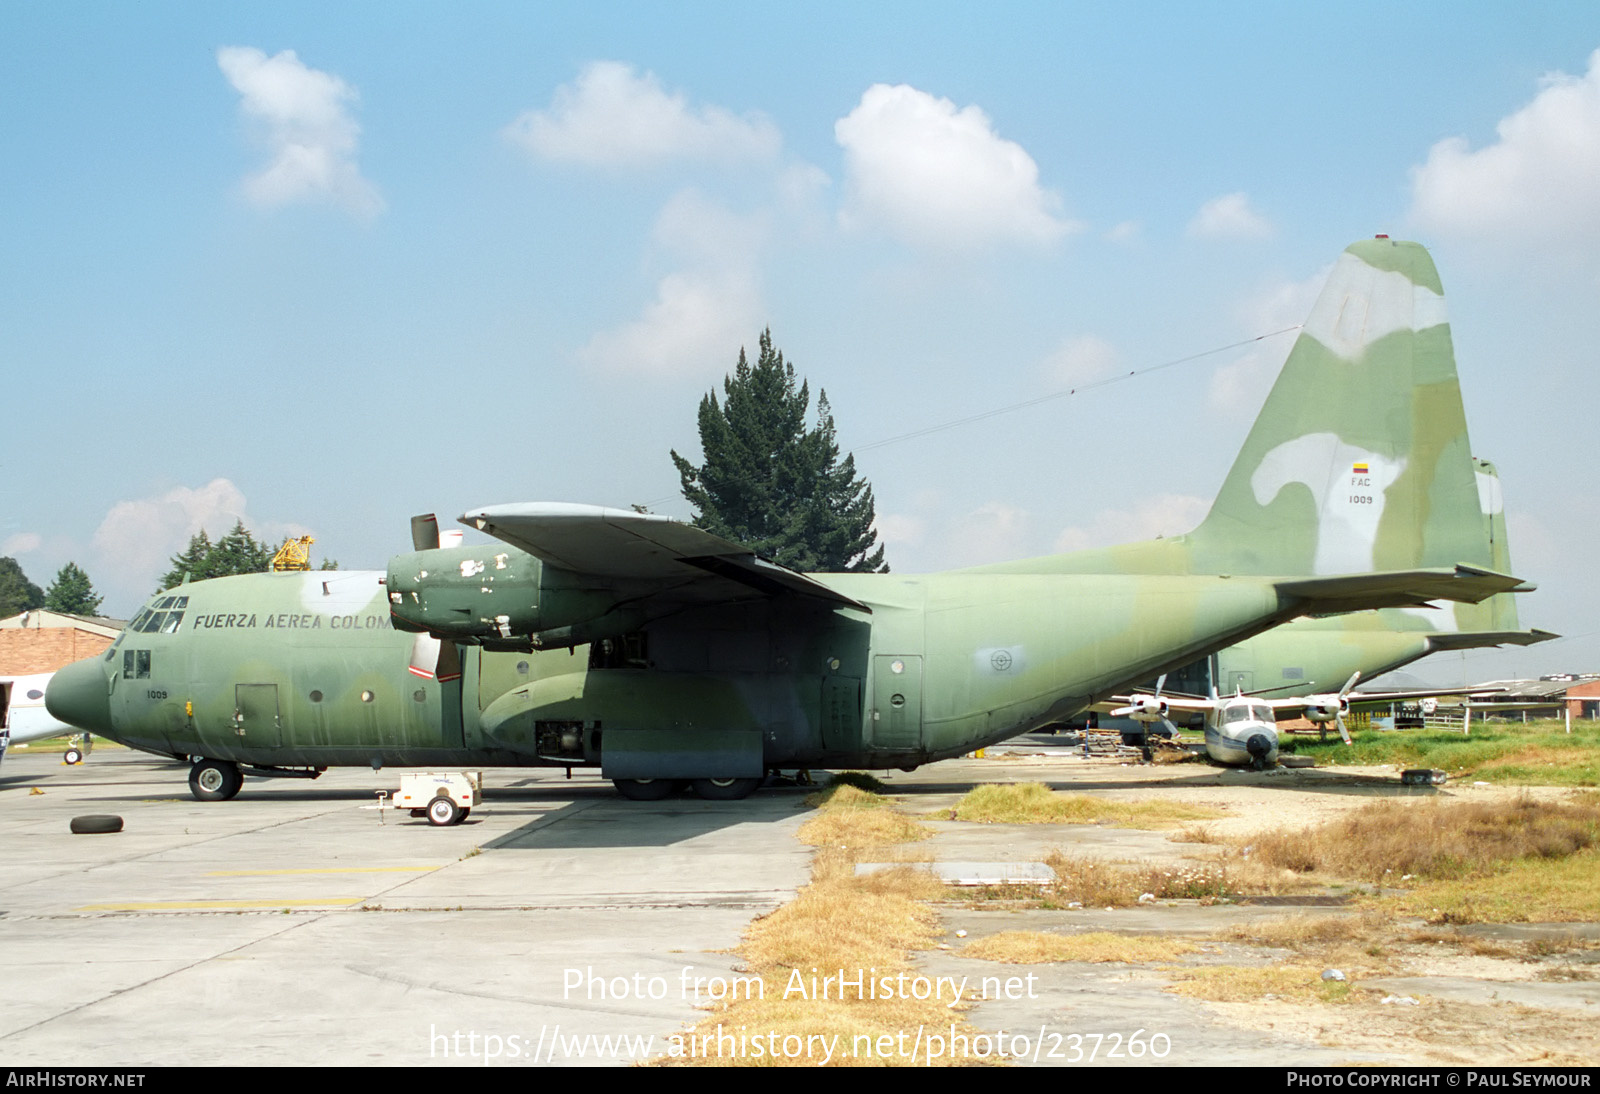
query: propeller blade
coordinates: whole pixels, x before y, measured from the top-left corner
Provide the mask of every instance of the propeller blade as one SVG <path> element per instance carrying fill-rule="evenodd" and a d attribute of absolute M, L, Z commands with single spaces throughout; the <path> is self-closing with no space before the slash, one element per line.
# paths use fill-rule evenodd
<path fill-rule="evenodd" d="M 408 668 L 412 674 L 425 679 L 433 679 L 442 683 L 458 679 L 462 674 L 459 651 L 454 642 L 443 641 L 427 633 L 417 633 L 414 638 Z"/>
<path fill-rule="evenodd" d="M 436 514 L 426 514 L 411 517 L 411 531 L 414 551 L 436 550 L 441 545 Z"/>
<path fill-rule="evenodd" d="M 437 663 L 436 677 L 442 683 L 460 679 L 462 675 L 462 669 L 459 649 L 453 641 L 442 642 L 440 656 Z"/>
<path fill-rule="evenodd" d="M 1341 699 L 1345 698 L 1354 687 L 1361 676 L 1360 670 L 1354 672 L 1347 682 L 1340 690 L 1338 694 Z"/>

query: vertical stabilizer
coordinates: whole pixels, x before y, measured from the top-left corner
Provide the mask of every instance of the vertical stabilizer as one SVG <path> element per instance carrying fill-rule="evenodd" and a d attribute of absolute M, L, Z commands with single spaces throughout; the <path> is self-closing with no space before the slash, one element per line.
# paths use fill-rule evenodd
<path fill-rule="evenodd" d="M 1493 565 L 1461 401 L 1444 298 L 1434 263 L 1421 244 L 1379 238 L 1355 243 L 1340 256 L 1206 520 L 1186 539 L 1194 571 L 1245 574 L 1338 574 L 1457 564 Z"/>

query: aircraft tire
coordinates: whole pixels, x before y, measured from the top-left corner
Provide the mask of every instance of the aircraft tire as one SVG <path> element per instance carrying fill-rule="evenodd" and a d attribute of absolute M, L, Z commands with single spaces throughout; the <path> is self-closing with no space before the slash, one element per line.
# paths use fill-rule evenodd
<path fill-rule="evenodd" d="M 442 795 L 433 799 L 427 807 L 427 817 L 429 824 L 438 827 L 448 826 L 458 823 L 461 818 L 461 810 L 451 798 Z"/>
<path fill-rule="evenodd" d="M 70 766 L 80 764 L 84 757 L 83 753 L 78 747 L 70 747 L 63 753 L 63 763 Z"/>
<path fill-rule="evenodd" d="M 199 801 L 221 801 L 230 800 L 236 796 L 242 786 L 243 777 L 236 764 L 226 761 L 207 760 L 202 758 L 196 761 L 189 774 L 189 783 L 192 795 Z"/>
<path fill-rule="evenodd" d="M 676 781 L 669 779 L 614 779 L 613 783 L 618 793 L 629 800 L 638 801 L 655 801 L 664 799 L 675 792 L 677 785 Z"/>
<path fill-rule="evenodd" d="M 731 779 L 697 779 L 692 781 L 692 786 L 697 796 L 704 800 L 727 801 L 744 799 L 760 786 L 762 780 L 757 778 L 733 778 Z"/>
<path fill-rule="evenodd" d="M 85 815 L 72 818 L 70 822 L 70 831 L 75 834 L 106 834 L 120 832 L 124 826 L 123 817 L 116 815 Z"/>

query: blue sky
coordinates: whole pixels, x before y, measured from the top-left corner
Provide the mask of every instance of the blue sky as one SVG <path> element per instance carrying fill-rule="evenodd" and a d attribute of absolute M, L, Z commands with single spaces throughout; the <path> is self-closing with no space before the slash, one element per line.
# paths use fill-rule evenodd
<path fill-rule="evenodd" d="M 42 586 L 70 558 L 89 570 L 112 613 L 129 615 L 197 527 L 218 535 L 241 517 L 264 538 L 308 530 L 344 566 L 378 566 L 408 543 L 407 516 L 520 500 L 588 501 L 688 516 L 667 451 L 697 452 L 694 407 L 765 327 L 813 387 L 827 389 L 844 446 L 860 446 L 1114 374 L 1225 346 L 1300 322 L 1338 251 L 1375 231 L 1422 240 L 1434 253 L 1447 291 L 1474 449 L 1501 467 L 1516 570 L 1543 588 L 1522 602 L 1523 622 L 1574 636 L 1527 652 L 1467 655 L 1472 676 L 1600 668 L 1600 601 L 1589 572 L 1600 520 L 1587 409 L 1596 405 L 1600 307 L 1600 8 L 1588 3 L 1475 10 L 1458 4 L 1274 5 L 209 5 L 0 5 L 0 148 L 0 354 L 13 414 L 0 449 L 0 545 Z M 860 453 L 895 570 L 929 570 L 1185 531 L 1203 515 L 1290 343 L 1282 336 L 1075 396 Z"/>

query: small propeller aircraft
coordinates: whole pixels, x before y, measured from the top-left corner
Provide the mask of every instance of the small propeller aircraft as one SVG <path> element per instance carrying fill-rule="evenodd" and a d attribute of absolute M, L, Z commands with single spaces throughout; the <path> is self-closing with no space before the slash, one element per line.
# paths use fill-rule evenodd
<path fill-rule="evenodd" d="M 1355 672 L 1338 691 L 1295 698 L 1270 699 L 1237 691 L 1232 697 L 1220 697 L 1214 690 L 1208 699 L 1160 694 L 1166 677 L 1158 681 L 1154 692 L 1115 697 L 1126 704 L 1109 712 L 1115 717 L 1129 717 L 1148 726 L 1159 721 L 1173 737 L 1178 732 L 1169 715 L 1203 715 L 1206 755 L 1217 763 L 1261 770 L 1278 762 L 1279 736 L 1275 725 L 1280 717 L 1303 717 L 1317 725 L 1334 724 L 1345 745 L 1352 743 L 1345 720 L 1353 702 L 1372 703 L 1415 700 L 1447 694 L 1486 694 L 1497 689 L 1451 689 L 1428 691 L 1353 692 L 1361 673 Z"/>
<path fill-rule="evenodd" d="M 60 669 L 46 693 L 49 710 L 64 722 L 156 754 L 194 758 L 190 790 L 204 801 L 234 797 L 245 774 L 311 778 L 332 765 L 597 767 L 628 798 L 660 798 L 688 782 L 702 798 L 741 798 L 773 770 L 838 766 L 911 769 L 1060 721 L 1150 679 L 1297 618 L 1376 609 L 1422 609 L 1436 599 L 1472 603 L 1532 587 L 1496 569 L 1487 543 L 1437 272 L 1423 247 L 1381 237 L 1352 245 L 1340 259 L 1206 520 L 1187 536 L 931 575 L 797 573 L 696 527 L 660 516 L 559 502 L 474 508 L 460 520 L 494 542 L 449 545 L 430 516 L 413 520 L 412 552 L 392 558 L 386 572 L 285 572 L 190 582 L 156 595 L 105 655 Z"/>
<path fill-rule="evenodd" d="M 12 746 L 31 742 L 35 740 L 75 733 L 74 728 L 52 717 L 45 707 L 45 697 L 52 672 L 0 678 L 0 725 Z M 63 757 L 64 763 L 75 764 L 81 761 L 89 748 L 89 739 L 85 734 L 82 744 L 75 740 L 68 745 Z M 4 756 L 5 748 L 0 746 L 0 759 Z"/>

